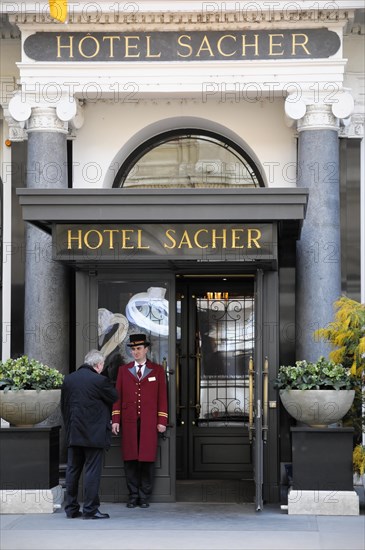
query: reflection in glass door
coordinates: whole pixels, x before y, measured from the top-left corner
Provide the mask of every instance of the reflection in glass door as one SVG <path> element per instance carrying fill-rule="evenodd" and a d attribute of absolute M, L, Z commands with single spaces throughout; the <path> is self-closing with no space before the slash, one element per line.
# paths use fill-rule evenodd
<path fill-rule="evenodd" d="M 190 281 L 180 285 L 178 292 L 177 322 L 181 327 L 181 336 L 177 338 L 177 475 L 181 479 L 252 479 L 252 461 L 249 437 L 249 362 L 254 353 L 254 277 L 248 277 L 238 281 Z"/>
<path fill-rule="evenodd" d="M 149 358 L 154 362 L 161 364 L 167 364 L 168 360 L 169 308 L 168 300 L 166 295 L 167 289 L 166 283 L 151 286 L 146 282 L 120 281 L 100 280 L 98 287 L 98 344 L 105 357 L 105 364 L 109 378 L 116 380 L 118 366 L 133 360 L 128 344 L 130 333 L 143 333 L 151 343 Z"/>
<path fill-rule="evenodd" d="M 169 359 L 169 324 L 169 293 L 170 283 L 164 283 L 139 280 L 117 280 L 101 276 L 98 280 L 97 297 L 94 308 L 98 310 L 98 346 L 105 356 L 105 363 L 108 376 L 115 382 L 120 365 L 133 361 L 128 345 L 130 333 L 145 334 L 151 345 L 148 351 L 148 357 L 154 362 L 167 366 Z M 103 499 L 111 501 L 124 501 L 127 497 L 127 489 L 124 477 L 124 471 L 120 448 L 120 436 L 113 436 L 110 450 L 104 455 L 104 462 L 100 489 Z M 173 488 L 171 481 L 172 474 L 170 465 L 174 450 L 171 438 L 171 432 L 170 427 L 163 437 L 159 437 L 155 467 L 155 476 L 153 497 L 155 501 L 165 502 L 174 499 Z M 170 370 L 166 368 L 168 390 L 171 395 L 170 384 L 174 382 L 170 375 Z"/>
<path fill-rule="evenodd" d="M 207 298 L 196 297 L 196 335 L 197 373 L 196 371 L 198 424 L 209 426 L 221 423 L 226 427 L 228 422 L 246 421 L 248 413 L 248 387 L 247 370 L 249 357 L 253 355 L 254 337 L 254 325 L 253 296 L 229 296 L 229 292 L 207 292 Z"/>

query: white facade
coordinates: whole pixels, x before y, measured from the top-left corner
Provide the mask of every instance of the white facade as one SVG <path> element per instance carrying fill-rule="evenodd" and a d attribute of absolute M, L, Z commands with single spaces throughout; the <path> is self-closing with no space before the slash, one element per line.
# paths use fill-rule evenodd
<path fill-rule="evenodd" d="M 200 358 L 192 312 L 178 295 L 205 284 L 209 290 L 211 281 L 229 273 L 231 288 L 239 288 L 253 309 L 255 336 L 250 344 L 259 367 L 255 367 L 255 395 L 257 410 L 254 427 L 265 435 L 255 439 L 255 452 L 251 452 L 251 427 L 246 420 L 244 439 L 238 424 L 228 427 L 237 430 L 236 455 L 237 481 L 244 470 L 251 482 L 255 470 L 257 510 L 262 506 L 262 491 L 277 503 L 281 481 L 277 478 L 281 466 L 287 461 L 289 425 L 282 422 L 278 393 L 271 383 L 283 358 L 311 359 L 321 349 L 313 339 L 313 331 L 331 320 L 334 302 L 343 291 L 365 300 L 364 1 L 167 2 L 109 3 L 68 2 L 68 20 L 63 24 L 49 17 L 48 1 L 34 2 L 2 2 L 0 26 L 1 77 L 0 112 L 3 262 L 2 311 L 2 358 L 24 352 L 63 371 L 74 370 L 93 339 L 85 329 L 97 329 L 98 308 L 110 308 L 119 315 L 130 295 L 155 287 L 169 293 L 171 315 L 158 360 L 166 363 L 170 387 L 171 440 L 164 447 L 157 496 L 162 502 L 175 499 L 175 478 L 179 468 L 179 449 L 196 449 L 180 461 L 208 479 L 216 466 L 217 479 L 235 475 L 226 452 L 217 468 L 214 457 L 199 461 L 210 444 L 210 433 L 200 436 L 197 423 L 210 417 L 211 401 L 200 419 L 190 409 L 200 408 Z M 256 186 L 248 178 L 238 192 L 228 179 L 220 186 L 209 176 L 197 190 L 169 183 L 167 165 L 174 165 L 178 176 L 190 167 L 194 176 L 212 159 L 205 144 L 181 153 L 185 163 L 173 162 L 180 154 L 174 144 L 146 161 L 142 171 L 147 181 L 145 188 L 132 180 L 130 189 L 118 189 L 124 166 L 161 136 L 176 132 L 220 138 L 228 158 L 230 148 L 247 160 L 263 189 L 242 189 Z M 251 361 L 237 347 L 236 335 L 222 338 L 224 350 L 230 337 L 235 362 L 240 356 L 243 397 L 228 395 L 228 401 L 245 401 Z M 237 235 L 261 235 L 260 223 L 273 253 L 266 254 L 264 245 L 256 257 Z M 77 259 L 46 253 L 57 245 L 57 232 L 67 231 Z M 122 497 L 119 455 L 114 457 L 113 487 L 105 478 L 109 498 Z M 184 348 L 185 404 L 180 403 L 178 347 Z M 83 240 L 88 253 L 100 248 L 100 257 L 77 256 L 82 246 L 82 231 L 101 241 Z M 226 249 L 226 231 L 231 235 L 231 251 L 216 256 L 216 240 Z M 159 227 L 180 237 L 161 246 Z M 225 440 L 217 427 L 218 458 Z M 113 257 L 116 231 L 122 255 Z M 142 231 L 149 235 L 151 246 L 144 246 Z M 198 239 L 214 233 L 210 245 Z M 180 312 L 187 322 L 175 323 Z M 181 410 L 185 420 L 178 424 Z M 100 235 L 109 234 L 109 243 Z"/>

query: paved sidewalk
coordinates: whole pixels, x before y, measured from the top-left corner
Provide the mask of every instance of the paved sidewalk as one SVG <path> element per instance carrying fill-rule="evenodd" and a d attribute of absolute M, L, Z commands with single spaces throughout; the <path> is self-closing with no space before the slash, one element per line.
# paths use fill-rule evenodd
<path fill-rule="evenodd" d="M 278 506 L 268 506 L 257 514 L 251 504 L 220 504 L 192 503 L 152 504 L 149 509 L 127 509 L 124 504 L 105 503 L 100 506 L 101 512 L 108 512 L 112 518 L 104 520 L 67 519 L 61 509 L 52 514 L 0 515 L 0 550 L 171 550 L 341 550 L 365 550 L 365 512 L 362 506 L 361 516 L 290 516 Z"/>

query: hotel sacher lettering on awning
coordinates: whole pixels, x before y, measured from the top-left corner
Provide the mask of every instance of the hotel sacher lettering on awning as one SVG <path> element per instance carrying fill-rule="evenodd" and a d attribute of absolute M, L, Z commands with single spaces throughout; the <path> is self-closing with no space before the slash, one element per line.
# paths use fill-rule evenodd
<path fill-rule="evenodd" d="M 276 224 L 238 224 L 191 224 L 187 226 L 182 224 L 55 224 L 53 228 L 53 257 L 57 260 L 75 261 L 104 260 L 111 261 L 147 259 L 163 259 L 209 261 L 236 261 L 271 260 L 277 257 Z"/>

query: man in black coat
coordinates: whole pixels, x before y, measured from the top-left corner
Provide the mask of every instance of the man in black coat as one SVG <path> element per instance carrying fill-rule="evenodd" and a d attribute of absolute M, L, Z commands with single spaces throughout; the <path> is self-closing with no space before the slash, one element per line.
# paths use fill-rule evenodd
<path fill-rule="evenodd" d="M 65 377 L 61 392 L 61 410 L 65 426 L 68 449 L 68 457 L 66 475 L 66 501 L 65 510 L 67 518 L 100 519 L 110 518 L 108 514 L 101 513 L 98 508 L 100 504 L 99 489 L 102 467 L 103 450 L 110 447 L 111 439 L 111 406 L 118 398 L 117 392 L 107 377 L 101 375 L 104 365 L 104 357 L 98 350 L 91 350 L 85 357 L 84 364 L 76 371 Z M 84 467 L 84 492 L 83 513 L 81 513 L 77 497 L 79 480 Z"/>

